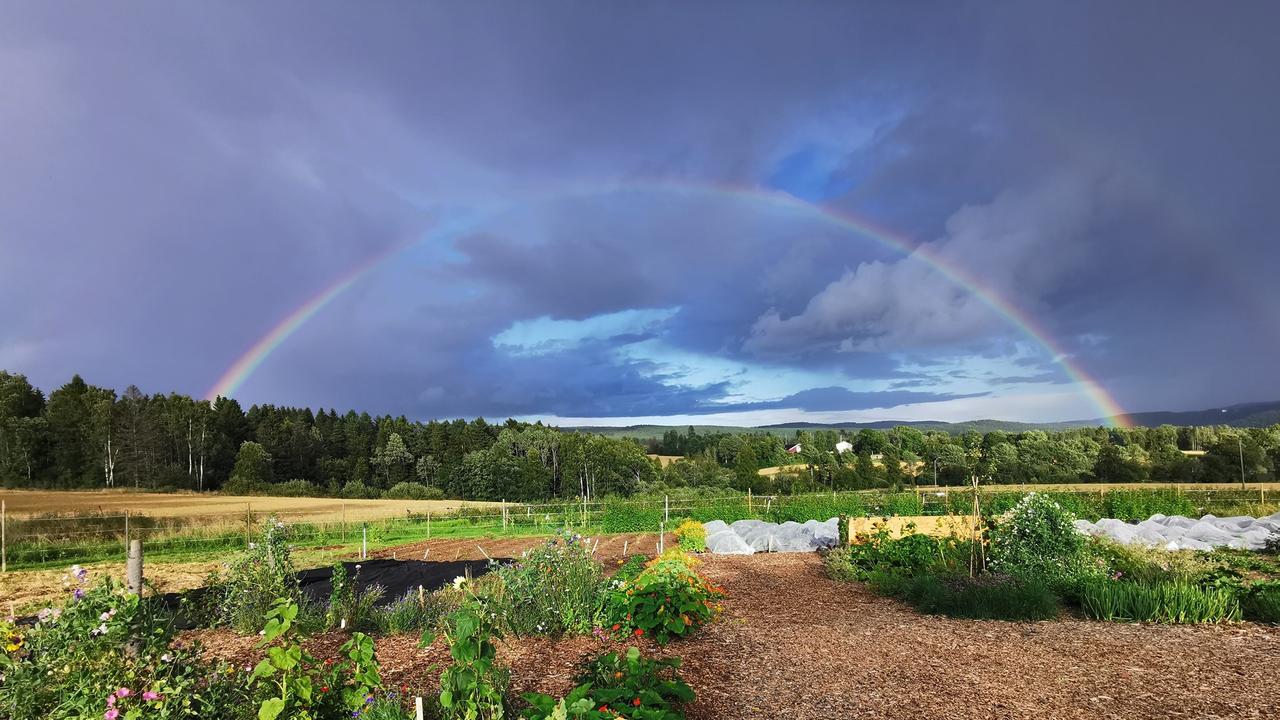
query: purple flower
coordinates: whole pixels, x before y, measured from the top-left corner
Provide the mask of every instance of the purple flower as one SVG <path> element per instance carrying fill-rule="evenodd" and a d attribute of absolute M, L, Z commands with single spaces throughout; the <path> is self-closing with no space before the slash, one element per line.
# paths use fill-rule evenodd
<path fill-rule="evenodd" d="M 73 594 L 75 600 L 79 600 L 83 598 L 85 594 L 83 588 L 76 588 Z"/>

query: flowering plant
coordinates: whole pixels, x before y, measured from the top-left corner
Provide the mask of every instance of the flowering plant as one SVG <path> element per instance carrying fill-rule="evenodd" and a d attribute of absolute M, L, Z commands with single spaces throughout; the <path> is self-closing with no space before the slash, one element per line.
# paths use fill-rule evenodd
<path fill-rule="evenodd" d="M 649 636 L 659 643 L 664 644 L 674 637 L 685 637 L 701 626 L 712 621 L 722 609 L 718 601 L 723 597 L 723 590 L 697 574 L 684 559 L 676 557 L 664 557 L 647 568 L 632 581 L 615 582 L 609 595 L 609 614 L 612 632 L 637 637 Z"/>
<path fill-rule="evenodd" d="M 537 693 L 524 694 L 524 699 L 532 705 L 522 713 L 527 720 L 540 720 L 564 717 L 597 719 L 620 718 L 651 720 L 677 720 L 685 717 L 678 709 L 679 704 L 694 701 L 694 692 L 677 674 L 681 659 L 674 657 L 657 660 L 642 657 L 637 647 L 630 647 L 625 654 L 607 653 L 587 663 L 578 679 L 579 685 L 561 700 Z"/>

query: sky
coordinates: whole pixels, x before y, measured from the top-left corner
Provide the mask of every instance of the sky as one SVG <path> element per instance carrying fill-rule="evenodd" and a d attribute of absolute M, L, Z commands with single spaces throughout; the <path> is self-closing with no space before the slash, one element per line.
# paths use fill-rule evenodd
<path fill-rule="evenodd" d="M 78 373 L 95 385 L 198 396 L 221 392 L 251 403 L 347 408 L 419 418 L 511 416 L 566 424 L 835 422 L 898 419 L 1058 421 L 1101 417 L 1113 410 L 1185 410 L 1280 399 L 1280 241 L 1280 92 L 1275 91 L 1280 5 L 1270 2 L 538 2 L 139 2 L 120 4 L 0 1 L 0 369 L 23 373 L 48 392 Z"/>

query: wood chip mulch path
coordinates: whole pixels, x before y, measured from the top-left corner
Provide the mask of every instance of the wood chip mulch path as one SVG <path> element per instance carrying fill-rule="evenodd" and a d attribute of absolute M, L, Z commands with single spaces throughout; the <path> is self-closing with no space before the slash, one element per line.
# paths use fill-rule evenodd
<path fill-rule="evenodd" d="M 746 718 L 1083 718 L 1280 718 L 1280 629 L 1248 623 L 1219 626 L 1167 626 L 1103 623 L 1069 619 L 1046 622 L 960 621 L 924 616 L 894 601 L 875 596 L 860 585 L 836 583 L 826 578 L 815 554 L 710 557 L 700 569 L 726 588 L 725 616 L 693 638 L 660 649 L 642 642 L 644 651 L 683 657 L 683 674 L 698 696 L 687 711 L 691 720 Z M 580 659 L 618 646 L 589 636 L 554 640 L 539 638 L 505 641 L 499 658 L 512 667 L 512 690 L 561 694 L 570 689 Z M 439 667 L 449 660 L 440 642 L 425 650 L 416 649 L 416 637 L 379 638 L 378 651 L 388 683 L 419 694 L 435 692 Z M 202 640 L 210 653 L 252 664 L 254 638 L 238 638 L 223 631 L 199 631 L 185 637 Z M 317 656 L 336 648 L 343 638 L 332 634 L 312 641 Z"/>

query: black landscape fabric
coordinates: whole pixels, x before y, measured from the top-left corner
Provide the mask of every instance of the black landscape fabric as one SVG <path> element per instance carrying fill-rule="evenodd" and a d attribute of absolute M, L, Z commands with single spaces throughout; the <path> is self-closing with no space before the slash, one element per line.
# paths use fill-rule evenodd
<path fill-rule="evenodd" d="M 479 577 L 487 572 L 490 566 L 489 561 L 456 561 L 442 562 L 409 560 L 371 559 L 363 561 L 343 563 L 349 578 L 354 578 L 358 591 L 364 591 L 373 586 L 379 586 L 385 591 L 378 605 L 388 605 L 410 593 L 417 593 L 419 585 L 426 591 L 432 591 L 453 582 L 459 576 Z M 333 568 L 329 566 L 301 571 L 297 575 L 302 592 L 313 601 L 326 602 L 331 594 Z M 497 562 L 509 562 L 503 558 Z"/>

